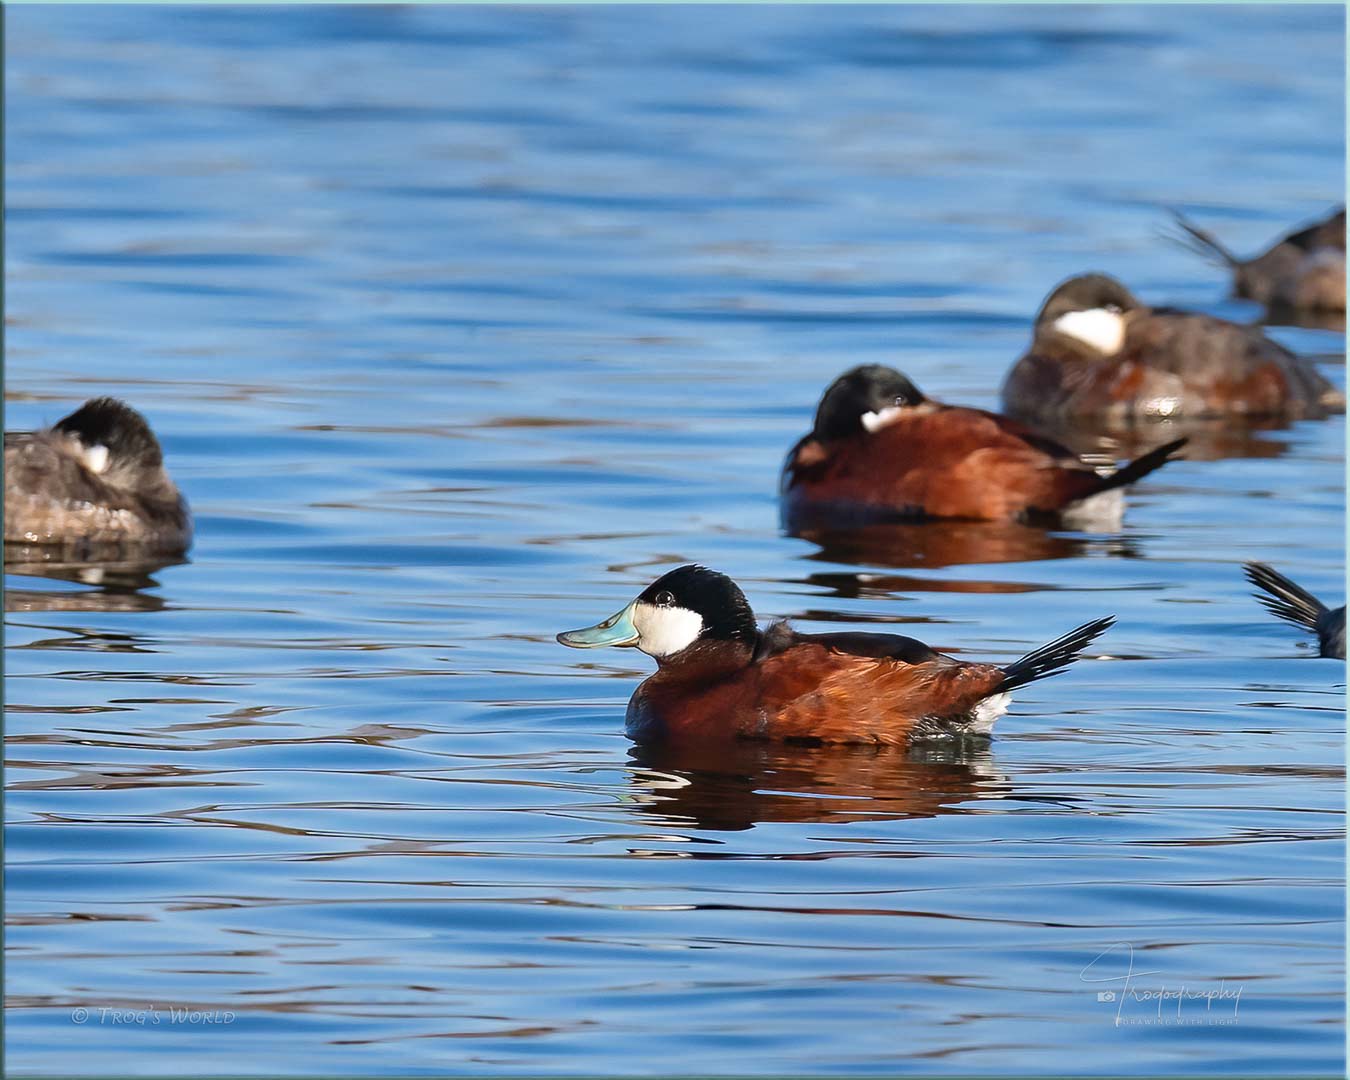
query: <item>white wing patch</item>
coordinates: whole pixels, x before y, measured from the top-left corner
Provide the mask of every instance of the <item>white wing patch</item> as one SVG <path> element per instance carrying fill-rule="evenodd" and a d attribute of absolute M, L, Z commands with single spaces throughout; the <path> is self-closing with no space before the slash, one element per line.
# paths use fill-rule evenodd
<path fill-rule="evenodd" d="M 632 621 L 639 634 L 637 646 L 640 650 L 654 657 L 661 658 L 676 654 L 695 642 L 704 629 L 703 619 L 698 613 L 681 607 L 662 607 L 646 603 L 638 603 L 633 610 Z"/>
<path fill-rule="evenodd" d="M 1113 355 L 1121 350 L 1125 335 L 1125 320 L 1120 313 L 1101 308 L 1069 312 L 1056 319 L 1052 325 L 1059 332 L 1089 345 L 1104 355 Z"/>

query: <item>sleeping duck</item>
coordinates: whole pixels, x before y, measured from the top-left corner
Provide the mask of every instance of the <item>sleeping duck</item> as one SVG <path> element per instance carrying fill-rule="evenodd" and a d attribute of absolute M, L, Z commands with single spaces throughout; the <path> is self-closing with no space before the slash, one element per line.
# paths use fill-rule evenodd
<path fill-rule="evenodd" d="M 1145 306 L 1114 278 L 1096 272 L 1067 280 L 1050 293 L 1036 319 L 1031 347 L 1009 372 L 1002 389 L 1003 409 L 1021 420 L 1049 425 L 1084 422 L 1112 426 L 1162 420 L 1308 418 L 1344 411 L 1345 397 L 1306 359 L 1297 356 L 1256 329 L 1195 312 Z"/>
<path fill-rule="evenodd" d="M 5 544 L 59 545 L 68 550 L 91 552 L 132 546 L 141 553 L 177 554 L 186 550 L 192 541 L 192 525 L 186 501 L 165 470 L 160 445 L 142 415 L 119 400 L 106 397 L 91 400 L 46 430 L 4 433 L 5 478 Z"/>
<path fill-rule="evenodd" d="M 781 484 L 785 520 L 789 527 L 854 524 L 882 520 L 963 519 L 1116 528 L 1123 508 L 1121 490 L 1170 461 L 1187 440 L 1172 441 L 1105 475 L 1066 447 L 1005 416 L 978 409 L 945 404 L 926 397 L 905 375 L 883 365 L 854 367 L 834 381 L 821 400 L 812 431 L 795 445 L 785 464 Z"/>

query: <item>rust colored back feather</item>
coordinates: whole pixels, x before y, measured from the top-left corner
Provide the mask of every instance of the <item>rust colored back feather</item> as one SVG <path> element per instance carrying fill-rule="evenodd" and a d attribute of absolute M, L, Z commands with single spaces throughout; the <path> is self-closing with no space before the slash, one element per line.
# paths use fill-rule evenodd
<path fill-rule="evenodd" d="M 938 406 L 903 415 L 880 431 L 825 443 L 810 438 L 802 442 L 788 465 L 783 486 L 789 518 L 851 515 L 898 518 L 951 518 L 985 520 L 1015 520 L 1054 514 L 1111 485 L 1067 448 L 1007 417 L 969 408 Z"/>

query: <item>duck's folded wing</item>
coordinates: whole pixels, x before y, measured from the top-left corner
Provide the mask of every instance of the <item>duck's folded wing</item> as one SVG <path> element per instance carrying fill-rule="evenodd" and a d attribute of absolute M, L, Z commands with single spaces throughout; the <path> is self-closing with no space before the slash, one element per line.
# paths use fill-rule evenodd
<path fill-rule="evenodd" d="M 1013 418 L 984 410 L 959 406 L 944 406 L 932 412 L 917 414 L 912 420 L 895 424 L 879 432 L 879 441 L 884 447 L 889 442 L 907 445 L 915 459 L 926 464 L 955 464 L 983 451 L 997 451 L 1002 457 L 1040 466 L 1057 465 L 1082 467 L 1081 459 L 1066 446 Z"/>
<path fill-rule="evenodd" d="M 107 502 L 110 497 L 106 486 L 61 445 L 64 441 L 45 432 L 21 432 L 4 434 L 6 501 L 17 496 L 64 505 Z"/>
<path fill-rule="evenodd" d="M 901 635 L 861 632 L 844 632 L 817 634 L 799 634 L 783 623 L 777 623 L 765 632 L 763 655 L 770 655 L 788 648 L 805 644 L 819 645 L 839 654 L 876 659 L 893 659 L 912 665 L 941 659 L 940 655 L 919 640 Z"/>
<path fill-rule="evenodd" d="M 761 732 L 745 732 L 778 738 L 819 740 L 823 742 L 873 742 L 881 744 L 903 744 L 923 721 L 968 715 L 979 703 L 998 690 L 1004 674 L 992 665 L 962 664 L 916 643 L 932 657 L 914 663 L 895 657 L 843 651 L 833 645 L 809 639 L 758 664 L 757 684 Z M 820 635 L 837 639 L 889 637 L 892 642 L 910 640 L 881 635 Z M 881 650 L 881 642 L 853 642 L 863 648 Z"/>

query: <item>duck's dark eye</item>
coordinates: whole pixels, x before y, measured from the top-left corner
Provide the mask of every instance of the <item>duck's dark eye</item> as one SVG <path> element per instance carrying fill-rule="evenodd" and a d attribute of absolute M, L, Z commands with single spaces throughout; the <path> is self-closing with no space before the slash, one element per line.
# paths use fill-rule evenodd
<path fill-rule="evenodd" d="M 906 399 L 904 395 L 899 395 L 894 398 L 893 404 L 897 407 L 903 407 L 906 403 Z"/>
<path fill-rule="evenodd" d="M 674 606 L 675 599 L 672 593 L 668 591 L 662 591 L 657 594 L 655 598 L 655 602 L 657 606 L 666 607 Z"/>
<path fill-rule="evenodd" d="M 1108 303 L 1103 306 L 1104 310 L 1112 314 L 1118 315 L 1123 313 L 1123 309 L 1119 305 L 1112 303 Z"/>

